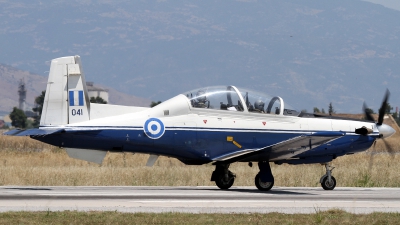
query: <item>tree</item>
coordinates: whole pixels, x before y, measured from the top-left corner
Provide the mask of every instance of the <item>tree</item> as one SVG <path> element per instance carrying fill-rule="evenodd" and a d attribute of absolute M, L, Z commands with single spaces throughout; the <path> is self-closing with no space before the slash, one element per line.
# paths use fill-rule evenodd
<path fill-rule="evenodd" d="M 41 116 L 44 102 L 45 95 L 45 91 L 42 91 L 40 95 L 35 98 L 35 106 L 36 107 L 32 108 L 33 112 L 36 112 L 37 116 L 35 116 L 33 124 L 34 127 L 38 127 L 40 123 Z"/>
<path fill-rule="evenodd" d="M 320 113 L 320 110 L 316 107 L 315 106 L 313 110 L 314 112 L 315 113 Z"/>
<path fill-rule="evenodd" d="M 91 97 L 90 100 L 91 103 L 106 104 L 107 104 L 107 100 L 106 102 L 102 97 L 98 96 L 96 97 Z"/>
<path fill-rule="evenodd" d="M 390 103 L 386 102 L 385 114 L 390 114 L 390 113 L 393 108 L 394 107 L 391 107 Z"/>
<path fill-rule="evenodd" d="M 372 110 L 374 109 L 369 108 L 365 108 L 365 112 L 370 113 L 368 114 L 373 114 L 376 113 Z"/>
<path fill-rule="evenodd" d="M 19 128 L 26 128 L 27 124 L 27 118 L 24 112 L 16 107 L 14 107 L 12 112 L 10 114 L 10 118 L 12 121 L 12 126 Z"/>
<path fill-rule="evenodd" d="M 163 102 L 160 101 L 156 102 L 152 101 L 150 105 L 151 108 Z"/>
<path fill-rule="evenodd" d="M 323 107 L 321 110 L 322 115 L 323 114 L 327 114 L 326 113 L 324 109 Z"/>
<path fill-rule="evenodd" d="M 392 117 L 396 120 L 400 119 L 398 117 L 398 113 L 396 112 L 392 114 Z"/>
<path fill-rule="evenodd" d="M 328 111 L 329 115 L 331 115 L 335 113 L 332 103 L 333 102 L 330 102 Z"/>

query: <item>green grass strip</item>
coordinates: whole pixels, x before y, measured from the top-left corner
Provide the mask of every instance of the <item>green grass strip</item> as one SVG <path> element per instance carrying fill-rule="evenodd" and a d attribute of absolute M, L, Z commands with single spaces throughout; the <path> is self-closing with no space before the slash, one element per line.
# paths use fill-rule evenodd
<path fill-rule="evenodd" d="M 327 211 L 317 211 L 311 214 L 293 214 L 273 213 L 261 214 L 257 213 L 241 214 L 200 214 L 178 213 L 132 213 L 110 212 L 86 212 L 70 211 L 54 212 L 50 211 L 44 212 L 10 212 L 0 213 L 0 224 L 227 224 L 231 225 L 236 224 L 307 224 L 327 224 L 331 225 L 348 224 L 360 224 L 364 225 L 371 224 L 400 224 L 400 213 L 382 213 L 360 214 L 353 214 L 340 210 L 331 210 Z"/>

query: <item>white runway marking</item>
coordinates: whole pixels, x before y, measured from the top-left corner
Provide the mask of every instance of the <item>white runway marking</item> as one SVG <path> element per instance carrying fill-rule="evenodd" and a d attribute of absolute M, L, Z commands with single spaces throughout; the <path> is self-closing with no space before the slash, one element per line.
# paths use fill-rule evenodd
<path fill-rule="evenodd" d="M 24 186 L 2 186 L 0 190 L 0 211 L 58 211 L 67 210 L 92 211 L 150 212 L 179 212 L 202 213 L 250 213 L 254 212 L 263 213 L 271 212 L 292 213 L 314 213 L 321 210 L 342 209 L 352 213 L 391 212 L 400 212 L 400 188 L 337 188 L 332 191 L 325 191 L 320 188 L 304 188 L 274 187 L 270 192 L 261 192 L 253 187 L 233 187 L 228 190 L 220 190 L 215 187 L 145 187 L 141 186 L 129 187 L 64 187 Z"/>

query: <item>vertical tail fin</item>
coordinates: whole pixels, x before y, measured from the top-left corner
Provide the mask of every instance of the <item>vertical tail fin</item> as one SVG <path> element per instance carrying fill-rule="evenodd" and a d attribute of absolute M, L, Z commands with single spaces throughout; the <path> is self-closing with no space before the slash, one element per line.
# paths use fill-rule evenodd
<path fill-rule="evenodd" d="M 51 62 L 49 75 L 44 102 L 40 124 L 40 126 L 49 126 L 62 125 L 86 121 L 90 119 L 90 103 L 84 74 L 82 68 L 81 61 L 79 56 L 71 56 L 54 59 Z"/>

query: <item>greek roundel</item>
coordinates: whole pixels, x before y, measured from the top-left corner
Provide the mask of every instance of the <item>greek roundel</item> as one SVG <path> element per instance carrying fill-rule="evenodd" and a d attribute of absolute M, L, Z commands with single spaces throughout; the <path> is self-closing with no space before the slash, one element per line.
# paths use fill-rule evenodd
<path fill-rule="evenodd" d="M 150 118 L 145 122 L 144 127 L 144 131 L 147 136 L 152 139 L 157 139 L 163 136 L 165 129 L 164 125 L 161 120 L 160 120 L 156 118 Z"/>

